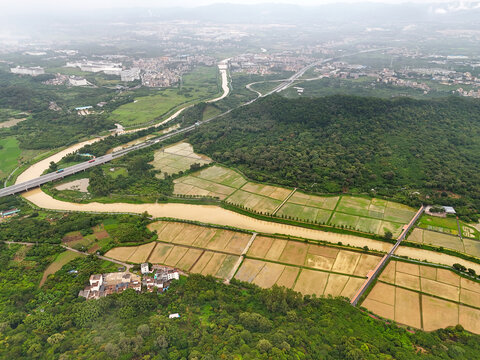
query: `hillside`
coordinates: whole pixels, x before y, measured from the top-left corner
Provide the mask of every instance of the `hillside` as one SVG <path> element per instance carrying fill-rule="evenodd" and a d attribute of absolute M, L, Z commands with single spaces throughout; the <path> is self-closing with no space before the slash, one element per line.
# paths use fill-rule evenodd
<path fill-rule="evenodd" d="M 316 99 L 285 99 L 279 96 L 270 96 L 201 128 L 189 138 L 196 151 L 206 154 L 221 162 L 237 167 L 254 180 L 299 187 L 308 191 L 335 193 L 345 191 L 356 193 L 374 192 L 380 195 L 391 196 L 414 205 L 426 200 L 452 204 L 458 208 L 462 215 L 471 216 L 480 209 L 479 189 L 480 185 L 480 102 L 456 98 L 420 101 L 406 98 L 390 100 L 345 96 L 333 96 Z"/>
<path fill-rule="evenodd" d="M 91 257 L 77 258 L 49 277 L 41 289 L 37 287 L 43 271 L 62 249 L 49 245 L 27 247 L 16 244 L 9 246 L 0 243 L 0 276 L 3 285 L 0 292 L 0 342 L 0 357 L 16 359 L 248 359 L 391 359 L 474 359 L 479 350 L 478 336 L 467 333 L 460 326 L 431 333 L 408 331 L 393 324 L 374 319 L 340 299 L 317 299 L 277 287 L 270 290 L 264 290 L 244 283 L 227 286 L 209 277 L 194 275 L 175 283 L 162 296 L 151 293 L 136 294 L 132 289 L 100 299 L 87 301 L 77 298 L 77 294 L 92 273 L 115 270 L 116 266 Z M 175 312 L 181 313 L 181 319 L 168 319 L 168 315 Z"/>

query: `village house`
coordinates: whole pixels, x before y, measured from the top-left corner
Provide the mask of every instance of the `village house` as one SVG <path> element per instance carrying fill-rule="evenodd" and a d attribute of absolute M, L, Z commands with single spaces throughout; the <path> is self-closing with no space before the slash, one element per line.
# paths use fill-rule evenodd
<path fill-rule="evenodd" d="M 124 272 L 118 272 L 120 273 L 97 274 L 91 275 L 89 281 L 89 285 L 79 292 L 79 296 L 85 297 L 87 300 L 92 299 L 96 299 L 115 293 L 120 293 L 131 288 L 138 292 L 142 291 L 142 288 L 140 276 Z"/>

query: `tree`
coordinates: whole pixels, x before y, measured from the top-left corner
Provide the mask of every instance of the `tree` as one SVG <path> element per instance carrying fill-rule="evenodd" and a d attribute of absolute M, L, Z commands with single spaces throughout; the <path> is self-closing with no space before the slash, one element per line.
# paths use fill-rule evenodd
<path fill-rule="evenodd" d="M 388 240 L 392 240 L 393 236 L 392 232 L 388 230 L 386 230 L 384 234 L 384 239 Z"/>
<path fill-rule="evenodd" d="M 57 171 L 58 167 L 58 165 L 53 161 L 51 161 L 49 167 L 49 172 L 53 172 Z"/>

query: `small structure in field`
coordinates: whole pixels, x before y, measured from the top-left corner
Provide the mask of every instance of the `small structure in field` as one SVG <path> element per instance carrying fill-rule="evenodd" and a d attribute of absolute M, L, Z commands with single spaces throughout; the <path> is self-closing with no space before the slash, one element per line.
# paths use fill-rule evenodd
<path fill-rule="evenodd" d="M 16 215 L 20 212 L 20 210 L 16 208 L 12 209 L 3 211 L 0 211 L 0 218 L 7 218 L 12 217 Z"/>
<path fill-rule="evenodd" d="M 170 314 L 169 317 L 169 319 L 180 318 L 180 315 L 177 313 L 173 313 L 175 314 Z"/>

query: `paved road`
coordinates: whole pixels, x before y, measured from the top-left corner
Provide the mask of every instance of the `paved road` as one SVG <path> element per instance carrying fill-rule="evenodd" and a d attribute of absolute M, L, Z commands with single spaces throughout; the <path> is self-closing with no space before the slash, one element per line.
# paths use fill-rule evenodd
<path fill-rule="evenodd" d="M 404 228 L 397 241 L 388 254 L 386 254 L 372 271 L 367 275 L 367 279 L 351 300 L 351 304 L 355 306 L 357 305 L 362 296 L 374 281 L 380 274 L 390 258 L 395 252 L 407 234 L 414 225 L 419 218 L 423 213 L 426 208 L 422 205 L 415 215 L 411 220 Z"/>
<path fill-rule="evenodd" d="M 261 98 L 283 90 L 290 86 L 303 75 L 306 71 L 315 66 L 320 64 L 344 57 L 350 55 L 344 55 L 334 58 L 329 58 L 315 62 L 306 66 L 289 78 L 285 80 L 271 91 L 263 96 L 259 96 L 247 102 L 220 114 L 190 126 L 176 130 L 167 134 L 127 148 L 116 152 L 99 157 L 93 162 L 86 162 L 65 168 L 63 172 L 57 172 L 46 174 L 32 180 L 0 189 L 0 198 L 30 190 L 49 182 L 61 179 L 69 175 L 75 174 L 79 172 L 84 171 L 92 167 L 103 164 L 110 161 L 115 158 L 122 156 L 130 152 L 147 147 L 177 135 L 195 130 L 198 127 L 225 115 L 237 109 L 250 104 Z M 360 53 L 383 50 L 384 49 L 373 49 L 360 52 Z"/>

